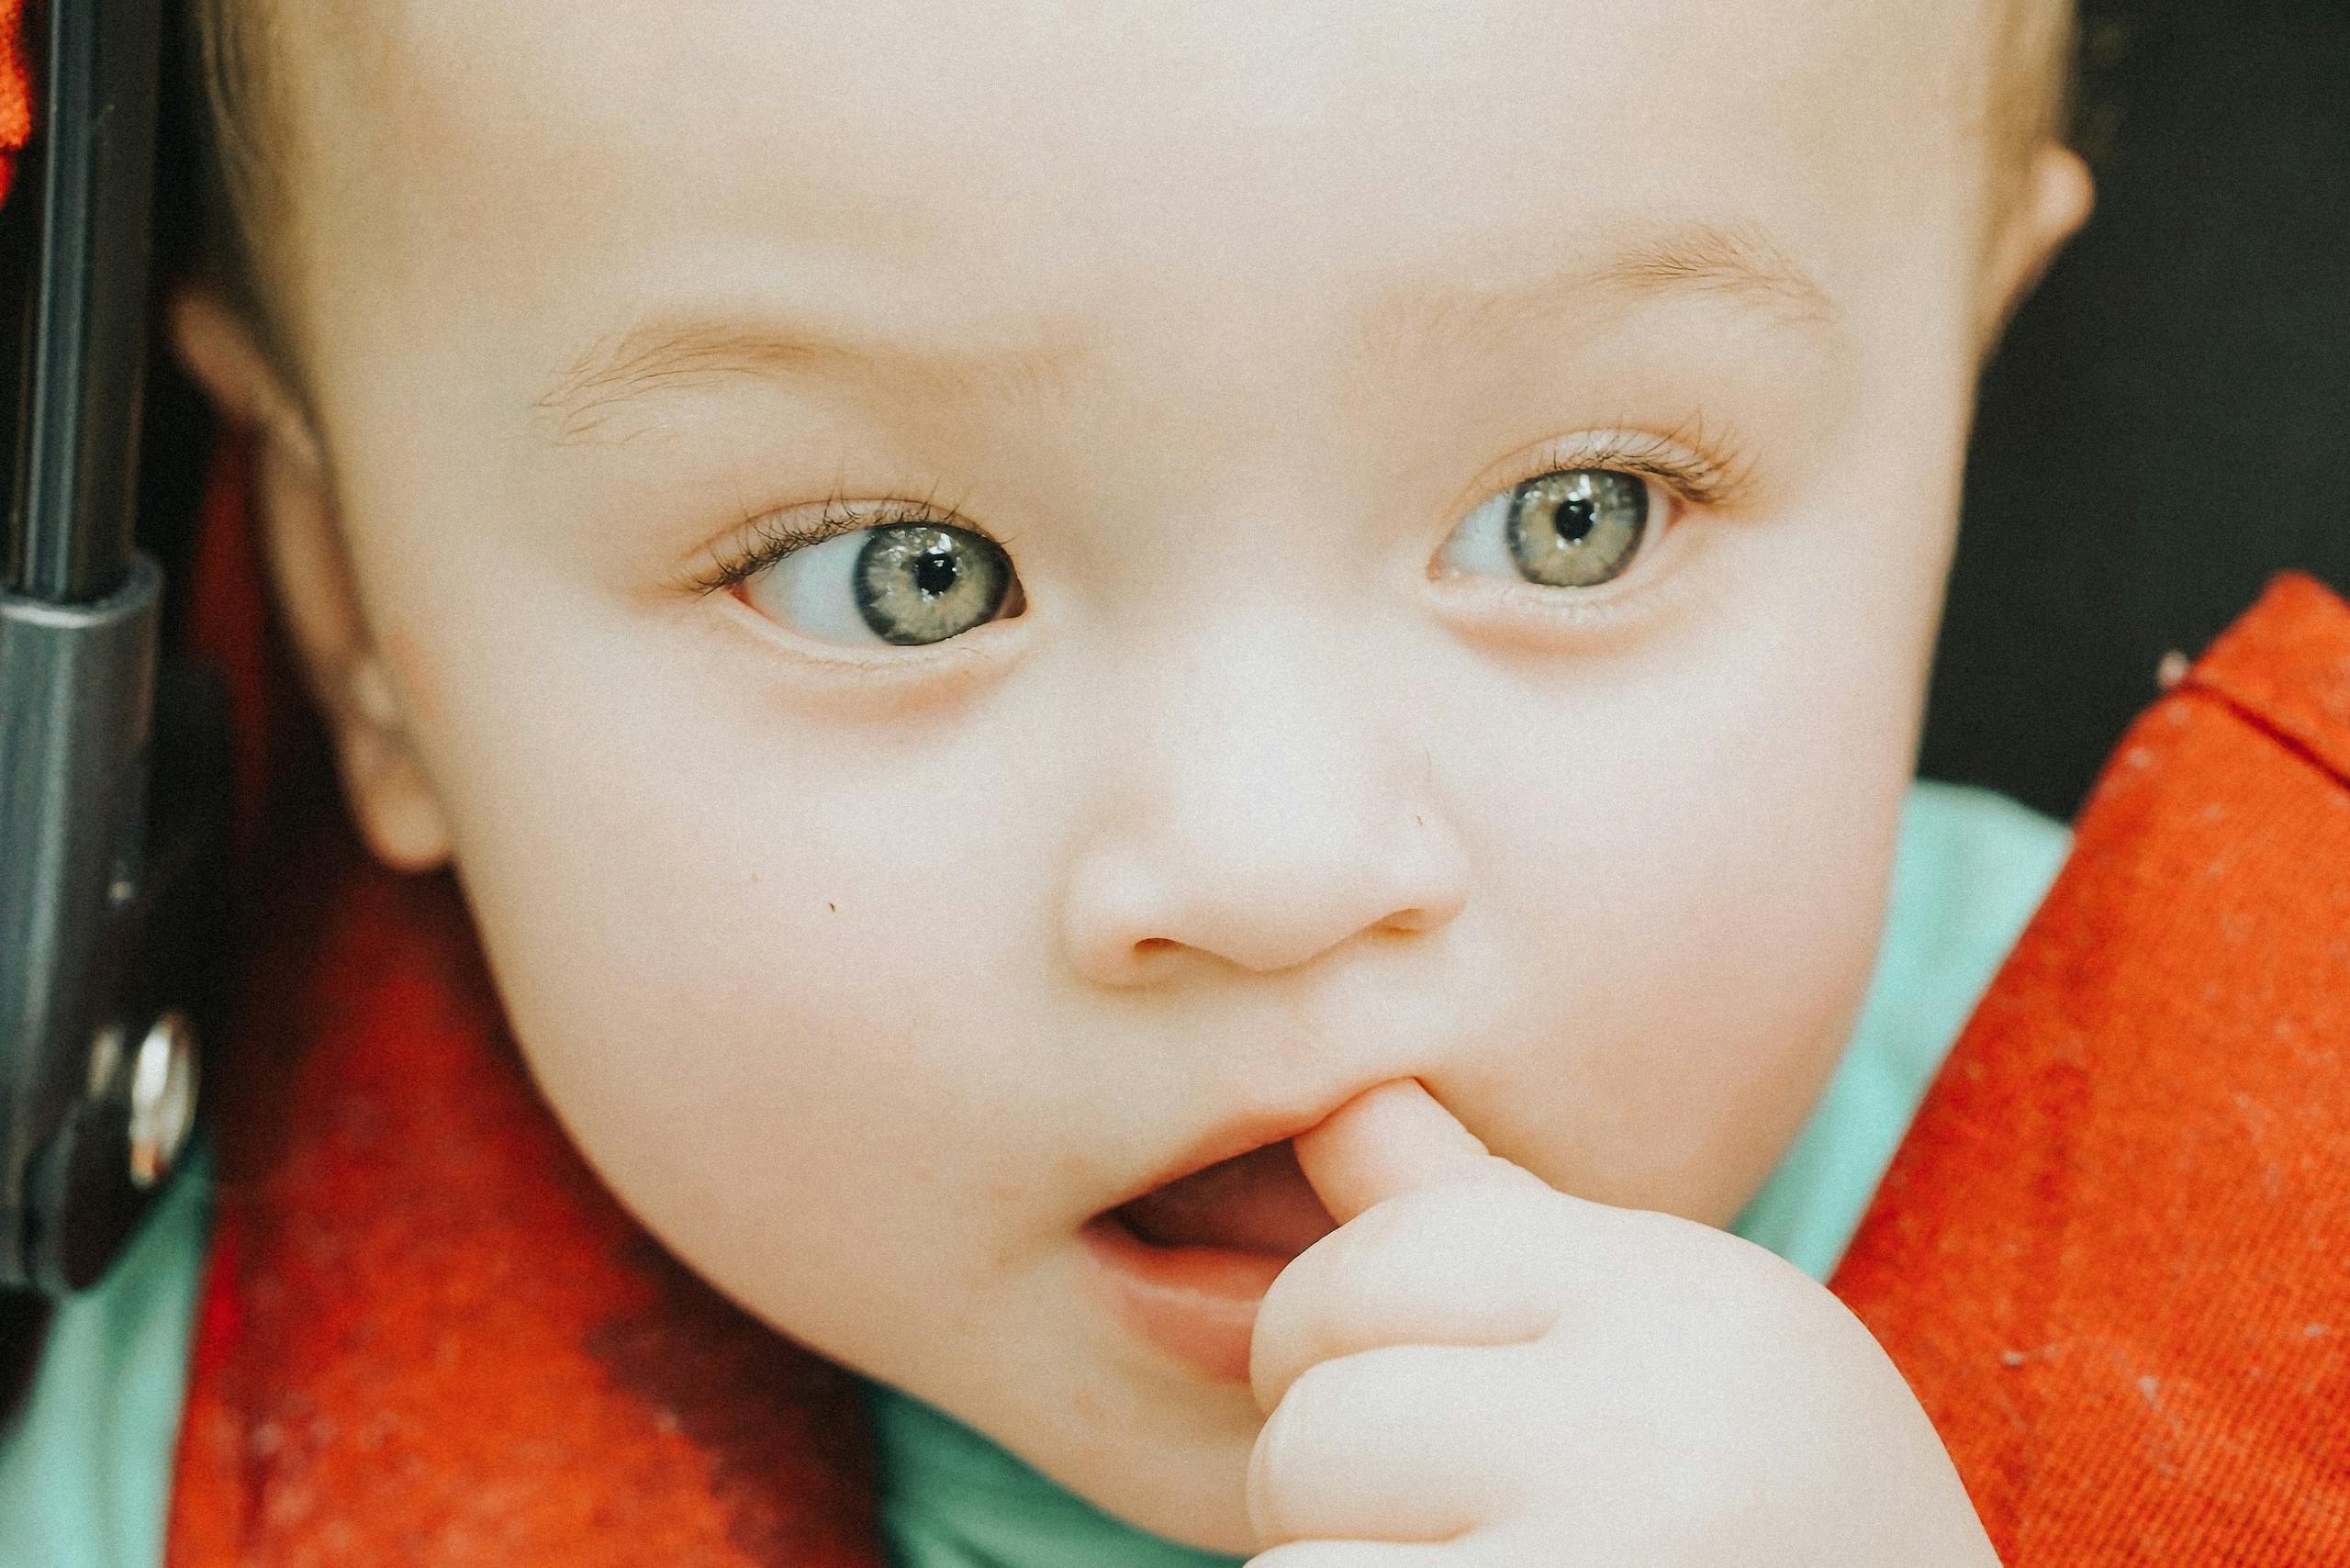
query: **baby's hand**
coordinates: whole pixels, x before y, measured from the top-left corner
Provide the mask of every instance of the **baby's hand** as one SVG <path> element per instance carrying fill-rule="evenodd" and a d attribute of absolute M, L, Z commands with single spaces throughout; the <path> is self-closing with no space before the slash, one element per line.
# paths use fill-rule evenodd
<path fill-rule="evenodd" d="M 1369 1090 L 1295 1143 L 1301 1166 L 1340 1225 L 1279 1275 L 1264 1300 L 1252 1341 L 1251 1383 L 1269 1418 L 1252 1454 L 1247 1495 L 1262 1551 L 1250 1568 L 1561 1568 L 1568 1564 L 1997 1564 L 1996 1556 L 1931 1425 L 1873 1338 L 1824 1288 L 1762 1249 L 1692 1221 L 1580 1201 L 1491 1153 L 1413 1079 Z"/>

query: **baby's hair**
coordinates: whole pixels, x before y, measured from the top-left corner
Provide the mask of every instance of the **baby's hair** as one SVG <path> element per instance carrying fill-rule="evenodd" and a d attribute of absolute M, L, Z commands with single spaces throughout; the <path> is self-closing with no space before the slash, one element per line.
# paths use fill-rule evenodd
<path fill-rule="evenodd" d="M 245 316 L 277 370 L 298 398 L 306 394 L 299 346 L 290 339 L 290 229 L 298 218 L 288 165 L 297 150 L 297 128 L 281 64 L 288 50 L 282 0 L 187 0 L 191 48 L 198 65 L 190 76 L 199 96 L 193 118 L 204 137 L 204 268 Z M 2068 140 L 2075 109 L 2076 0 L 1985 0 L 1994 68 L 1984 106 L 1983 132 L 1992 161 L 1992 220 L 2013 208 L 2033 151 L 2049 140 Z"/>
<path fill-rule="evenodd" d="M 285 154 L 291 138 L 281 73 L 274 64 L 283 52 L 278 0 L 188 0 L 185 12 L 187 47 L 196 67 L 186 76 L 194 98 L 187 119 L 200 139 L 201 268 L 209 281 L 220 286 L 260 338 L 274 366 L 294 386 L 295 363 L 283 335 L 279 308 L 283 281 L 271 275 L 284 255 L 290 206 Z"/>

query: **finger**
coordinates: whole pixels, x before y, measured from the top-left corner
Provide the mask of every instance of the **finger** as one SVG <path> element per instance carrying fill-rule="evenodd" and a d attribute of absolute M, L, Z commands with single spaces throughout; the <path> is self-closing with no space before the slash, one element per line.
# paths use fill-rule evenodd
<path fill-rule="evenodd" d="M 1443 1184 L 1398 1195 L 1322 1238 L 1282 1269 L 1261 1301 L 1251 1334 L 1249 1379 L 1260 1410 L 1272 1411 L 1299 1375 L 1319 1362 L 1393 1345 L 1503 1346 L 1540 1338 L 1604 1271 L 1602 1253 L 1613 1256 L 1606 1211 L 1530 1182 L 1524 1184 L 1478 1182 Z"/>
<path fill-rule="evenodd" d="M 1531 1382 L 1513 1352 L 1400 1344 L 1319 1363 L 1299 1376 L 1258 1436 L 1246 1483 L 1250 1520 L 1263 1546 L 1308 1538 L 1413 1542 L 1448 1540 L 1509 1509 L 1516 1465 L 1501 1450 L 1522 1428 L 1515 1419 L 1513 1385 Z"/>
<path fill-rule="evenodd" d="M 1417 1079 L 1387 1080 L 1362 1092 L 1292 1141 L 1300 1167 L 1335 1220 L 1342 1225 L 1386 1198 L 1441 1182 L 1481 1177 L 1537 1181 L 1530 1173 L 1493 1154 Z"/>

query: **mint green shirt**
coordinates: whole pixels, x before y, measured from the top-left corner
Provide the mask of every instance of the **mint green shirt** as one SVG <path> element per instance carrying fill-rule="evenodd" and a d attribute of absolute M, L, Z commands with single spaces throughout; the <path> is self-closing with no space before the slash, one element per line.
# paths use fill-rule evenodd
<path fill-rule="evenodd" d="M 1895 868 L 1887 927 L 1870 989 L 1839 1069 L 1785 1158 L 1732 1228 L 1823 1279 L 1832 1271 L 1950 1044 L 2049 884 L 2069 842 L 2063 827 L 1985 790 L 1920 782 L 1908 801 Z M 13 1429 L 0 1436 L 0 1568 L 152 1568 L 161 1562 L 164 1508 L 208 1209 L 208 1170 L 199 1159 L 101 1288 L 60 1307 L 39 1378 Z M 903 1393 L 870 1380 L 864 1384 L 880 1450 L 882 1518 L 900 1568 L 1225 1568 L 1242 1560 L 1194 1551 L 1137 1530 L 1086 1504 L 964 1424 Z"/>

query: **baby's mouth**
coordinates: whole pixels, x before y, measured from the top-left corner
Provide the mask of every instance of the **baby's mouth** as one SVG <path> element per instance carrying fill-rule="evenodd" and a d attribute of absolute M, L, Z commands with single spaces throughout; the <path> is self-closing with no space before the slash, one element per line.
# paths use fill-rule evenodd
<path fill-rule="evenodd" d="M 1285 1138 L 1222 1160 L 1149 1192 L 1104 1214 L 1147 1245 L 1166 1249 L 1193 1247 L 1292 1258 L 1336 1228 L 1335 1222 L 1299 1169 L 1292 1141 Z"/>
<path fill-rule="evenodd" d="M 1254 1323 L 1265 1293 L 1294 1257 L 1337 1227 L 1298 1166 L 1292 1143 L 1282 1137 L 1204 1166 L 1095 1215 L 1080 1230 L 1095 1282 L 1117 1316 L 1144 1339 L 1215 1382 L 1248 1383 Z"/>

